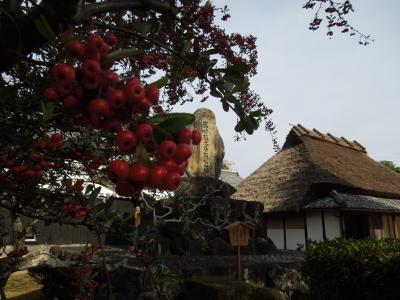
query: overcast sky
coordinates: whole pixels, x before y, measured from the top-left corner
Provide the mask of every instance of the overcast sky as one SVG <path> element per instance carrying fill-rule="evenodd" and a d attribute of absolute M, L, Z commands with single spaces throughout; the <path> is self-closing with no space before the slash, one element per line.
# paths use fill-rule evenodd
<path fill-rule="evenodd" d="M 222 25 L 230 32 L 250 33 L 256 36 L 259 55 L 259 65 L 258 74 L 251 81 L 252 88 L 260 95 L 265 103 L 274 110 L 272 117 L 277 127 L 279 144 L 282 145 L 292 124 L 302 123 L 306 128 L 316 128 L 320 131 L 356 140 L 366 147 L 369 155 L 376 160 L 391 160 L 400 165 L 399 113 L 400 71 L 400 0 L 352 0 L 356 12 L 347 19 L 358 29 L 374 37 L 376 41 L 368 46 L 359 46 L 356 38 L 338 33 L 331 39 L 327 38 L 325 27 L 314 33 L 308 30 L 308 23 L 312 17 L 312 12 L 302 9 L 302 1 L 257 0 L 247 1 L 229 1 L 215 0 L 215 4 L 222 7 L 225 3 L 230 7 L 232 18 Z M 217 101 L 211 101 L 187 105 L 183 109 L 190 112 L 200 107 L 209 107 L 216 113 L 218 126 L 225 143 L 225 159 L 232 161 L 241 176 L 246 177 L 274 154 L 270 135 L 261 129 L 245 141 L 237 142 L 233 141 L 235 120 L 234 115 L 224 112 Z"/>

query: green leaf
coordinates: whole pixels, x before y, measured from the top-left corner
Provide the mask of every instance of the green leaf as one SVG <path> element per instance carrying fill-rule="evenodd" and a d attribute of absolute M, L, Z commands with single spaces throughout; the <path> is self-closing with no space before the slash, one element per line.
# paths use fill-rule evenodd
<path fill-rule="evenodd" d="M 224 111 L 227 112 L 228 112 L 230 108 L 228 102 L 224 101 L 226 100 L 221 100 L 223 108 Z"/>
<path fill-rule="evenodd" d="M 5 86 L 0 88 L 0 99 L 3 100 L 5 98 L 14 98 L 16 96 L 17 88 L 14 86 Z"/>
<path fill-rule="evenodd" d="M 97 198 L 101 190 L 101 187 L 97 187 L 91 194 L 89 198 L 89 202 L 94 202 Z"/>
<path fill-rule="evenodd" d="M 231 66 L 230 65 L 227 69 L 227 72 L 235 72 L 242 75 L 246 74 L 251 69 L 250 66 L 243 62 L 239 62 L 241 63 L 236 63 Z"/>
<path fill-rule="evenodd" d="M 48 40 L 54 42 L 56 41 L 56 36 L 52 28 L 43 15 L 40 15 L 39 19 L 34 20 L 35 27 L 36 27 L 40 34 L 46 38 Z"/>
<path fill-rule="evenodd" d="M 183 53 L 188 52 L 190 52 L 193 46 L 192 42 L 190 40 L 186 40 L 184 43 L 182 51 Z"/>
<path fill-rule="evenodd" d="M 158 126 L 169 133 L 174 134 L 178 133 L 181 129 L 191 124 L 195 121 L 195 117 L 191 114 L 187 114 L 187 115 L 178 116 L 170 118 L 160 123 Z"/>
<path fill-rule="evenodd" d="M 161 88 L 165 86 L 168 82 L 168 80 L 169 80 L 167 76 L 165 76 L 151 83 L 145 85 L 146 88 L 150 86 L 155 86 L 160 89 Z"/>
<path fill-rule="evenodd" d="M 188 124 L 184 126 L 186 126 L 192 124 L 195 120 L 195 118 L 193 114 L 187 113 L 168 113 L 170 114 L 158 115 L 157 115 L 147 119 L 146 122 L 148 122 L 155 125 L 160 125 L 164 122 L 172 120 L 172 121 L 176 121 Z"/>
<path fill-rule="evenodd" d="M 117 60 L 129 57 L 140 52 L 138 51 L 140 50 L 132 48 L 130 49 L 120 49 L 112 51 L 102 62 L 102 64 L 106 64 L 111 62 Z"/>
<path fill-rule="evenodd" d="M 250 84 L 248 77 L 245 77 L 243 80 L 235 84 L 234 89 L 233 87 L 232 93 L 243 92 L 247 90 Z"/>
<path fill-rule="evenodd" d="M 234 129 L 236 132 L 240 132 L 244 131 L 245 128 L 244 127 L 243 121 L 239 121 L 236 125 Z"/>
<path fill-rule="evenodd" d="M 136 28 L 139 32 L 143 34 L 147 34 L 151 32 L 152 30 L 156 25 L 154 21 L 152 19 L 151 21 L 141 22 Z"/>
<path fill-rule="evenodd" d="M 48 102 L 44 103 L 42 101 L 43 122 L 43 123 L 47 122 L 49 120 L 53 117 L 54 108 L 54 104 L 52 102 Z"/>

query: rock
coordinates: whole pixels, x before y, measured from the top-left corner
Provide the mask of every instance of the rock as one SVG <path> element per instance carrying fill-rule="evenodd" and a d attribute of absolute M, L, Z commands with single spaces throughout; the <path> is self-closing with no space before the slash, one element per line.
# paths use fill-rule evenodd
<path fill-rule="evenodd" d="M 180 194 L 185 196 L 196 197 L 201 197 L 206 196 L 210 197 L 217 196 L 224 197 L 228 197 L 236 191 L 232 186 L 218 179 L 210 177 L 200 176 L 195 177 L 183 178 L 182 182 L 178 190 Z"/>
<path fill-rule="evenodd" d="M 203 248 L 200 242 L 196 240 L 191 239 L 184 237 L 178 237 L 171 242 L 170 247 L 171 254 L 176 255 L 190 255 L 194 256 L 199 255 L 203 255 L 204 253 Z"/>
<path fill-rule="evenodd" d="M 222 239 L 223 238 L 218 237 L 209 243 L 209 245 L 208 249 L 210 254 L 213 255 L 220 255 L 222 256 L 233 255 L 233 249 L 231 245 L 227 242 Z"/>
<path fill-rule="evenodd" d="M 171 241 L 170 250 L 171 254 L 176 255 L 185 255 L 186 249 L 186 238 L 184 237 L 179 237 Z"/>
<path fill-rule="evenodd" d="M 212 198 L 206 199 L 205 205 L 203 208 L 201 216 L 205 219 L 209 220 L 210 222 L 214 224 L 222 222 L 220 221 L 222 220 L 229 219 L 231 215 L 231 207 L 229 199 L 227 198 L 217 197 L 219 198 Z"/>
<path fill-rule="evenodd" d="M 254 241 L 255 241 L 255 254 L 268 254 L 277 250 L 277 248 L 274 244 L 270 238 L 266 237 L 256 237 Z"/>
<path fill-rule="evenodd" d="M 288 299 L 292 299 L 292 295 L 302 293 L 307 291 L 308 287 L 302 279 L 301 273 L 295 269 L 282 267 L 278 265 L 273 265 L 273 267 L 269 269 L 266 279 L 266 285 L 268 282 L 271 286 L 270 280 L 272 279 L 274 287 L 279 290 L 283 292 Z"/>
<path fill-rule="evenodd" d="M 183 223 L 173 222 L 169 222 L 162 226 L 161 231 L 162 236 L 172 239 L 174 239 L 182 236 L 184 224 Z"/>
<path fill-rule="evenodd" d="M 238 200 L 232 200 L 230 201 L 231 207 L 231 217 L 235 219 L 237 221 L 246 221 L 245 214 L 246 202 L 248 201 Z"/>
<path fill-rule="evenodd" d="M 194 176 L 205 176 L 215 178 L 219 178 L 221 171 L 224 154 L 224 144 L 217 127 L 215 115 L 210 109 L 202 108 L 195 111 L 194 115 L 196 119 L 193 125 L 194 129 L 199 130 L 202 134 L 202 141 L 197 147 L 193 147 L 193 153 L 189 161 L 188 172 Z"/>

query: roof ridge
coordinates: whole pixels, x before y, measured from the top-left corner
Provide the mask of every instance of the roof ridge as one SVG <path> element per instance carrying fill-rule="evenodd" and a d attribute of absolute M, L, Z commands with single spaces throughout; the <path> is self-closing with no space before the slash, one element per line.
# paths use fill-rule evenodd
<path fill-rule="evenodd" d="M 366 148 L 363 146 L 358 142 L 354 140 L 350 141 L 344 137 L 337 137 L 328 132 L 327 134 L 322 133 L 318 130 L 314 128 L 310 130 L 306 128 L 302 125 L 300 124 L 296 124 L 298 125 L 293 125 L 292 129 L 293 131 L 298 137 L 307 136 L 325 141 L 344 147 L 345 147 L 358 151 L 365 152 L 366 154 Z"/>

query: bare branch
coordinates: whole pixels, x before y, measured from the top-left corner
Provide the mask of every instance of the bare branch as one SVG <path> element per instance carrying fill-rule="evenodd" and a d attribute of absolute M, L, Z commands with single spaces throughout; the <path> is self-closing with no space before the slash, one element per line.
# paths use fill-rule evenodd
<path fill-rule="evenodd" d="M 167 1 L 151 0 L 145 0 L 147 1 L 139 0 L 116 0 L 110 1 L 99 2 L 88 4 L 81 8 L 79 12 L 73 17 L 73 21 L 78 22 L 89 20 L 93 16 L 102 14 L 110 12 L 118 12 L 130 10 L 134 10 L 143 9 L 152 10 L 160 12 L 171 12 L 172 6 Z"/>

